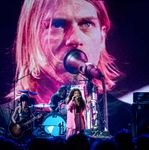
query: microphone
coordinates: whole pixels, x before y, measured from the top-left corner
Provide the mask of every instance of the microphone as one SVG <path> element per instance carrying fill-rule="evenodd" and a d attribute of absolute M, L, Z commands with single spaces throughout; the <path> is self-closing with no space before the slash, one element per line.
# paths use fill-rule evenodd
<path fill-rule="evenodd" d="M 88 59 L 85 53 L 82 51 L 78 49 L 72 49 L 71 51 L 70 49 L 70 53 L 69 51 L 64 58 L 64 66 L 67 71 L 73 74 L 77 74 L 79 73 L 85 76 L 90 79 L 96 78 L 94 79 L 99 79 L 99 80 L 103 78 L 104 76 L 101 71 L 96 67 L 98 66 L 92 65 L 94 64 L 88 62 Z"/>
<path fill-rule="evenodd" d="M 72 101 L 75 101 L 76 98 L 79 99 L 83 97 L 79 96 L 73 96 L 72 99 Z"/>
<path fill-rule="evenodd" d="M 73 96 L 72 99 L 72 101 L 75 101 L 75 98 L 77 97 Z"/>
<path fill-rule="evenodd" d="M 104 77 L 104 76 L 101 71 L 97 68 L 98 67 L 90 63 L 86 63 L 85 66 L 81 66 L 80 69 L 80 73 L 89 78 L 89 79 L 93 79 L 93 78 L 97 79 L 101 80 L 100 79 Z"/>

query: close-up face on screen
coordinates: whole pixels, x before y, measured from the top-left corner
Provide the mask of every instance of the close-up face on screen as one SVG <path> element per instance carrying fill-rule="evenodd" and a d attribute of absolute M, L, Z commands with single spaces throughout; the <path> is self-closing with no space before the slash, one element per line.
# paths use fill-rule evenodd
<path fill-rule="evenodd" d="M 84 51 L 88 58 L 89 62 L 93 63 L 97 66 L 100 54 L 100 53 L 103 48 L 105 39 L 105 26 L 102 26 L 98 17 L 97 11 L 95 7 L 90 3 L 86 1 L 73 1 L 69 0 L 71 1 L 63 1 L 59 2 L 57 7 L 53 9 L 55 11 L 44 18 L 43 19 L 43 28 L 41 32 L 42 32 L 40 37 L 41 41 L 41 46 L 43 50 L 46 54 L 46 56 L 49 62 L 55 62 L 54 66 L 58 74 L 59 73 L 66 73 L 63 63 L 65 55 L 72 49 L 77 48 L 83 51 Z"/>
<path fill-rule="evenodd" d="M 104 47 L 105 37 L 105 26 L 102 26 L 98 17 L 97 11 L 95 7 L 90 3 L 86 1 L 62 1 L 57 4 L 58 6 L 54 9 L 54 13 L 52 13 L 52 16 L 46 16 L 45 20 L 43 17 L 43 19 L 44 25 L 40 36 L 41 42 L 41 46 L 46 55 L 48 63 L 53 65 L 54 69 L 53 71 L 58 75 L 59 80 L 60 80 L 65 84 L 69 84 L 73 82 L 74 78 L 64 67 L 63 62 L 64 62 L 64 58 L 69 51 L 76 48 L 82 50 L 86 55 L 88 59 L 88 61 L 96 65 L 97 65 L 99 60 L 100 54 Z M 52 73 L 52 70 L 48 71 Z"/>

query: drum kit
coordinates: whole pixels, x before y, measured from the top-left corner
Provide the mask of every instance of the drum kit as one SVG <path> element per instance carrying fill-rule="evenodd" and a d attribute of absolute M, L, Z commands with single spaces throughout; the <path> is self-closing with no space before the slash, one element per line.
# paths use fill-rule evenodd
<path fill-rule="evenodd" d="M 66 127 L 66 110 L 64 110 L 64 104 L 60 103 L 58 107 L 59 107 L 59 112 L 48 112 L 44 113 L 44 116 L 41 123 L 39 124 L 41 125 L 37 124 L 37 129 L 38 127 L 43 131 L 42 133 L 43 137 L 44 135 L 49 136 L 53 136 L 53 137 L 57 136 L 61 136 L 65 135 Z M 33 107 L 38 110 L 39 109 L 41 110 L 47 108 L 45 109 L 50 108 L 54 105 L 48 104 L 35 104 Z M 40 130 L 37 134 L 41 132 Z M 37 113 L 41 113 L 43 112 L 39 112 Z"/>
<path fill-rule="evenodd" d="M 63 100 L 58 103 L 58 112 L 53 112 L 51 108 L 55 105 L 43 103 L 37 104 L 35 104 L 28 107 L 35 110 L 34 113 L 37 114 L 43 113 L 44 114 L 43 118 L 40 123 L 35 123 L 35 127 L 34 127 L 36 131 L 33 133 L 37 135 L 37 136 L 41 136 L 40 133 L 42 133 L 42 135 L 51 136 L 55 137 L 56 136 L 61 136 L 65 135 L 66 129 L 66 117 L 67 113 L 66 110 L 66 106 Z M 37 92 L 33 92 L 28 90 L 19 90 L 19 92 L 30 95 L 35 95 L 39 94 Z M 50 111 L 45 111 L 43 110 L 48 110 Z M 40 128 L 40 132 L 39 130 Z"/>

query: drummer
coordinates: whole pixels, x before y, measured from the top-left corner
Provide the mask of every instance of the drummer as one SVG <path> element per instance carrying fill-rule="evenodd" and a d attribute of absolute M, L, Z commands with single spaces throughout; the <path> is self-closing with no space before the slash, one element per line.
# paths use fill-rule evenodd
<path fill-rule="evenodd" d="M 62 85 L 64 86 L 61 86 L 57 92 L 53 94 L 49 102 L 52 112 L 59 112 L 59 103 L 63 102 L 64 104 L 65 102 L 65 100 L 67 96 L 68 88 L 69 87 Z"/>

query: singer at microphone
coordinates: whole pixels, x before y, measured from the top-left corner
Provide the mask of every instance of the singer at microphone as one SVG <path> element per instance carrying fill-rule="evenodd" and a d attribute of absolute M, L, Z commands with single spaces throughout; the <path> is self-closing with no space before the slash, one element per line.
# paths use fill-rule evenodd
<path fill-rule="evenodd" d="M 68 99 L 66 103 L 67 113 L 67 122 L 66 127 L 67 125 L 66 131 L 67 129 L 66 133 L 66 137 L 68 140 L 68 137 L 74 135 L 76 133 L 83 133 L 86 127 L 86 123 L 85 110 L 86 106 L 85 101 L 82 97 L 82 93 L 81 93 L 80 89 L 76 88 L 73 88 L 70 92 L 69 97 L 68 95 Z"/>

